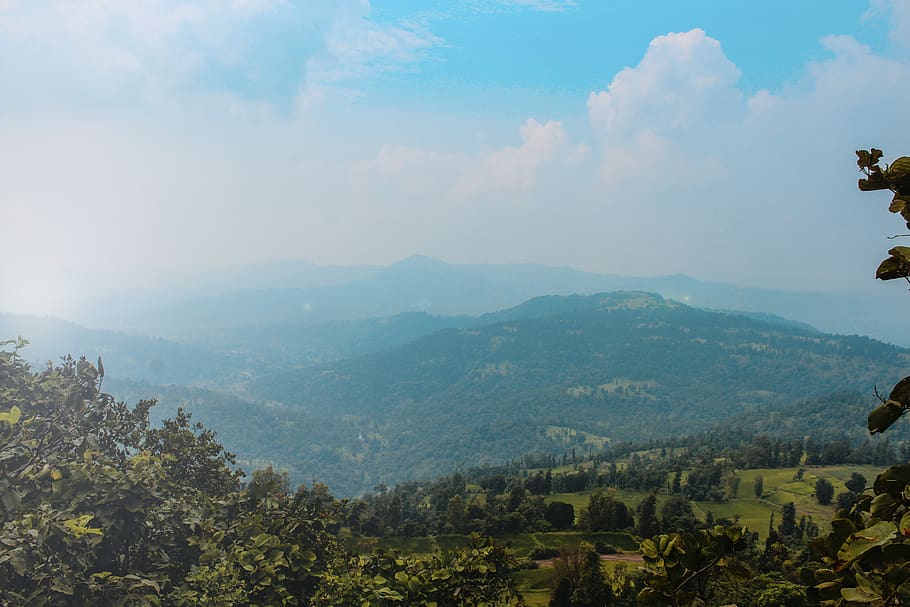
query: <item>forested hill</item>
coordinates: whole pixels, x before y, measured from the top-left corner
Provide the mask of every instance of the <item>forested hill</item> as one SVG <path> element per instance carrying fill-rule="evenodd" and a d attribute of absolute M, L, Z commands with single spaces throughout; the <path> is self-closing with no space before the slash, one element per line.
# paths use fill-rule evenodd
<path fill-rule="evenodd" d="M 527 307 L 505 312 L 499 320 L 486 325 L 443 330 L 398 348 L 330 364 L 261 376 L 248 386 L 250 395 L 284 410 L 282 422 L 272 426 L 273 445 L 287 447 L 282 460 L 293 459 L 292 474 L 315 476 L 346 494 L 376 485 L 441 473 L 461 464 L 498 463 L 526 452 L 661 436 L 707 427 L 749 409 L 782 407 L 801 399 L 845 389 L 870 393 L 874 384 L 889 385 L 900 377 L 910 361 L 909 351 L 861 337 L 833 336 L 729 314 L 699 310 L 644 293 L 614 293 L 585 297 L 547 298 L 527 303 L 538 312 L 530 315 Z"/>

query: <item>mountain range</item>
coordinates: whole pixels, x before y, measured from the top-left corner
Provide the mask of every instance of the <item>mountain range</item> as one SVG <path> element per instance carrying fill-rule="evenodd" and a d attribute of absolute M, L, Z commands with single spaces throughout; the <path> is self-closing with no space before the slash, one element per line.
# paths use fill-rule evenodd
<path fill-rule="evenodd" d="M 875 313 L 878 299 L 817 293 L 786 293 L 699 282 L 687 277 L 622 278 L 540 266 L 458 266 L 416 256 L 388 268 L 357 266 L 339 271 L 291 264 L 259 271 L 244 270 L 200 285 L 196 291 L 150 297 L 144 309 L 99 303 L 96 329 L 57 319 L 0 314 L 0 337 L 25 336 L 33 342 L 22 354 L 37 365 L 66 353 L 103 357 L 107 371 L 104 388 L 124 399 L 159 398 L 156 417 L 171 416 L 181 405 L 218 434 L 248 470 L 268 463 L 287 470 L 295 481 L 323 480 L 341 495 L 354 495 L 376 486 L 447 472 L 460 465 L 497 464 L 529 452 L 598 448 L 611 442 L 660 438 L 740 422 L 757 431 L 773 433 L 776 419 L 792 432 L 863 435 L 860 417 L 856 432 L 843 426 L 844 415 L 821 424 L 824 406 L 815 406 L 814 426 L 801 424 L 797 402 L 825 403 L 831 394 L 848 394 L 852 413 L 876 385 L 887 386 L 906 374 L 909 351 L 869 338 L 824 332 L 825 327 L 879 323 L 894 342 L 893 307 Z M 652 291 L 611 289 L 618 285 L 650 285 Z M 611 286 L 610 292 L 582 295 L 603 285 Z M 283 280 L 296 277 L 305 287 L 288 286 Z"/>
<path fill-rule="evenodd" d="M 910 328 L 894 314 L 897 285 L 882 285 L 873 293 L 805 292 L 750 288 L 721 283 L 700 281 L 684 275 L 656 277 L 633 277 L 601 274 L 535 264 L 451 264 L 425 256 L 412 256 L 389 266 L 315 266 L 306 262 L 277 262 L 185 278 L 164 290 L 100 297 L 70 318 L 84 325 L 184 340 L 230 328 L 270 325 L 314 325 L 329 321 L 375 318 L 406 312 L 424 312 L 437 316 L 477 315 L 512 307 L 534 297 L 544 295 L 589 294 L 620 290 L 642 290 L 702 308 L 770 314 L 810 324 L 825 332 L 866 335 L 910 347 Z"/>

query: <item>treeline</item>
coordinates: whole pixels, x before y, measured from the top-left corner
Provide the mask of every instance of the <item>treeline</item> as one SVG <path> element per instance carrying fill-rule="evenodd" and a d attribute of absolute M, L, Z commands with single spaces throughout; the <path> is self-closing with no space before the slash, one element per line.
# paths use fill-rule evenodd
<path fill-rule="evenodd" d="M 625 443 L 580 456 L 575 453 L 528 455 L 501 467 L 480 467 L 440 477 L 431 481 L 412 481 L 392 487 L 378 486 L 375 491 L 347 502 L 346 522 L 355 532 L 372 536 L 421 536 L 438 534 L 475 532 L 495 536 L 513 533 L 546 531 L 571 528 L 550 512 L 544 498 L 555 494 L 576 493 L 601 489 L 616 489 L 677 495 L 687 500 L 720 502 L 735 496 L 738 486 L 735 470 L 817 465 L 862 464 L 884 465 L 898 457 L 889 441 L 864 442 L 854 447 L 846 439 L 823 443 L 810 439 L 773 439 L 766 435 L 749 437 L 737 432 L 713 431 L 699 436 L 640 444 Z M 578 528 L 591 529 L 580 517 Z M 608 529 L 631 527 L 631 524 Z"/>

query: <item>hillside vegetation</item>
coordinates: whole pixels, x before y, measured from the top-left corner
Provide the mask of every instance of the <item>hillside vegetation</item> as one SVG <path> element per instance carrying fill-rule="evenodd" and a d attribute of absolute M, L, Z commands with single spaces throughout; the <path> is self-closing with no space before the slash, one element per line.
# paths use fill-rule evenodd
<path fill-rule="evenodd" d="M 615 293 L 586 297 L 552 298 L 527 304 L 538 312 L 535 317 L 520 317 L 465 329 L 446 329 L 397 348 L 335 363 L 265 375 L 248 384 L 248 397 L 263 400 L 281 411 L 281 423 L 272 423 L 272 442 L 299 456 L 291 474 L 313 470 L 343 494 L 365 490 L 376 484 L 435 475 L 460 464 L 499 463 L 527 452 L 560 450 L 589 443 L 635 440 L 703 430 L 747 411 L 778 409 L 803 399 L 846 389 L 870 393 L 875 383 L 894 380 L 910 359 L 906 351 L 866 338 L 828 335 L 732 315 L 695 309 L 645 293 Z M 319 446 L 318 454 L 299 444 L 300 436 Z M 344 478 L 335 478 L 334 468 L 346 470 Z"/>
<path fill-rule="evenodd" d="M 613 443 L 704 431 L 713 427 L 783 436 L 811 436 L 817 439 L 862 441 L 862 429 L 855 421 L 868 406 L 873 386 L 897 379 L 908 352 L 867 338 L 828 335 L 783 319 L 699 310 L 644 292 L 621 292 L 608 294 L 537 297 L 513 308 L 479 316 L 439 317 L 421 313 L 319 324 L 226 329 L 195 334 L 190 344 L 88 329 L 46 318 L 26 323 L 45 345 L 22 352 L 30 361 L 52 358 L 51 346 L 78 353 L 80 344 L 110 360 L 106 387 L 123 399 L 158 398 L 161 404 L 150 412 L 154 420 L 174 415 L 181 405 L 214 430 L 246 467 L 270 465 L 287 470 L 294 482 L 320 480 L 346 496 L 409 478 L 429 478 L 459 465 L 500 464 L 528 453 L 598 450 Z M 23 319 L 0 317 L 10 331 Z"/>

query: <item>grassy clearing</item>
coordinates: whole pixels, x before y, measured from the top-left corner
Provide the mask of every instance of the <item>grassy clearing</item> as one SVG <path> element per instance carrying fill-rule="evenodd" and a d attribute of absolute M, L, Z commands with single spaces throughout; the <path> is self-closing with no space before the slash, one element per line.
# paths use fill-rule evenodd
<path fill-rule="evenodd" d="M 575 509 L 576 515 L 576 519 L 582 508 L 587 508 L 592 491 L 585 491 L 578 493 L 564 493 L 548 495 L 545 499 L 546 502 L 558 501 L 572 504 Z M 606 490 L 617 500 L 622 502 L 628 507 L 634 510 L 644 498 L 651 494 L 647 491 L 632 491 L 621 489 L 607 488 Z M 669 496 L 663 493 L 659 493 L 656 497 L 658 510 L 664 505 Z"/>
<path fill-rule="evenodd" d="M 766 538 L 771 514 L 775 512 L 775 525 L 779 524 L 782 505 L 792 501 L 796 505 L 797 516 L 811 516 L 824 533 L 835 507 L 819 505 L 814 496 L 815 484 L 818 478 L 827 478 L 834 486 L 836 494 L 846 490 L 844 483 L 855 472 L 862 474 L 870 485 L 881 471 L 880 466 L 805 466 L 802 479 L 796 480 L 798 468 L 783 468 L 748 470 L 738 472 L 739 484 L 735 498 L 724 502 L 698 502 L 694 504 L 695 514 L 703 520 L 709 511 L 717 518 L 736 520 L 757 532 L 762 540 Z M 638 540 L 630 534 L 622 532 L 551 532 L 517 534 L 498 539 L 508 545 L 517 557 L 527 557 L 532 549 L 539 547 L 570 548 L 582 542 L 611 544 L 625 552 L 637 552 Z M 366 554 L 375 548 L 394 549 L 404 553 L 431 553 L 438 548 L 449 550 L 470 544 L 469 537 L 457 535 L 446 535 L 429 538 L 379 538 L 345 537 L 348 549 Z M 548 605 L 555 581 L 552 567 L 516 572 L 516 581 L 528 607 L 542 607 Z M 573 504 L 577 513 L 587 506 L 591 491 L 578 493 L 549 495 L 546 502 L 559 501 Z M 650 493 L 610 489 L 614 497 L 633 509 Z M 759 474 L 763 479 L 763 490 L 760 498 L 754 495 L 754 481 Z M 666 494 L 657 494 L 658 512 L 668 498 Z M 627 566 L 613 562 L 604 562 L 604 568 Z"/>
<path fill-rule="evenodd" d="M 542 569 L 524 570 L 517 573 L 514 576 L 519 590 L 525 599 L 525 604 L 529 606 L 548 606 L 553 587 L 555 586 L 554 572 L 554 568 L 540 568 Z"/>
<path fill-rule="evenodd" d="M 612 545 L 623 551 L 635 552 L 638 548 L 638 541 L 632 536 L 624 532 L 557 532 L 517 534 L 503 538 L 516 556 L 527 557 L 532 549 L 542 547 L 573 548 L 584 542 L 593 545 L 599 542 Z"/>
<path fill-rule="evenodd" d="M 763 540 L 767 535 L 771 513 L 775 512 L 775 524 L 779 524 L 782 506 L 790 502 L 794 503 L 798 517 L 807 516 L 820 526 L 822 532 L 826 532 L 827 524 L 834 512 L 834 505 L 820 505 L 814 496 L 815 484 L 819 478 L 826 478 L 834 485 L 835 495 L 846 490 L 844 483 L 855 472 L 862 474 L 870 485 L 881 471 L 880 467 L 873 466 L 840 465 L 836 466 L 806 466 L 801 479 L 797 479 L 799 467 L 745 470 L 738 473 L 739 483 L 736 498 L 723 503 L 702 502 L 697 504 L 702 516 L 711 510 L 715 517 L 737 518 L 752 530 L 757 531 Z M 759 476 L 763 477 L 763 491 L 760 497 L 755 496 L 755 479 Z"/>
<path fill-rule="evenodd" d="M 835 495 L 846 490 L 844 483 L 855 472 L 862 474 L 870 485 L 881 471 L 881 466 L 838 465 L 834 466 L 806 466 L 801 479 L 796 480 L 799 467 L 743 470 L 737 473 L 739 480 L 736 498 L 723 502 L 699 502 L 695 504 L 696 515 L 703 520 L 710 510 L 715 518 L 737 520 L 759 534 L 762 540 L 767 536 L 771 514 L 775 513 L 775 524 L 779 524 L 782 506 L 790 502 L 794 503 L 798 517 L 807 516 L 820 526 L 822 532 L 827 531 L 827 523 L 834 512 L 834 505 L 820 505 L 814 497 L 815 482 L 820 478 L 826 478 L 834 485 Z M 546 502 L 557 501 L 573 504 L 577 515 L 588 503 L 591 491 L 576 493 L 556 494 L 547 497 Z M 617 499 L 633 510 L 650 493 L 613 489 L 609 489 Z M 757 476 L 763 477 L 763 494 L 757 498 L 754 492 L 754 483 Z M 669 496 L 661 492 L 657 497 L 658 513 Z"/>

